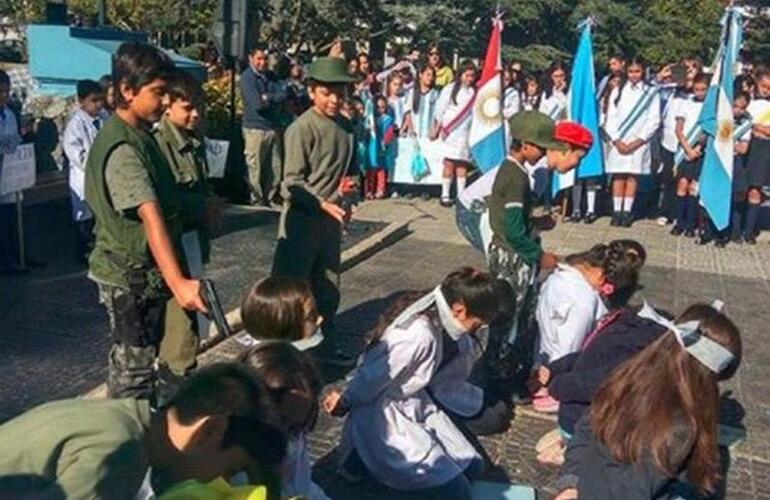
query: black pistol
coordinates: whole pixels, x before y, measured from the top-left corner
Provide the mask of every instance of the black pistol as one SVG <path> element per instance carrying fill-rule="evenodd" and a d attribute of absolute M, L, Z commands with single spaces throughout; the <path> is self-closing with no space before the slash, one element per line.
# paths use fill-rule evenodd
<path fill-rule="evenodd" d="M 207 317 L 214 322 L 220 336 L 227 338 L 233 334 L 231 327 L 228 323 L 212 281 L 207 279 L 200 279 L 200 295 L 208 310 Z"/>

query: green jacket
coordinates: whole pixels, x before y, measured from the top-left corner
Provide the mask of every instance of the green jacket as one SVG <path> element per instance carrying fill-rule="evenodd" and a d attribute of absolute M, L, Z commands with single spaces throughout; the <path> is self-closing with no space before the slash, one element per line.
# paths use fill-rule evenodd
<path fill-rule="evenodd" d="M 207 263 L 210 253 L 210 239 L 206 223 L 206 200 L 213 193 L 207 180 L 207 168 L 205 148 L 204 142 L 196 136 L 183 134 L 179 129 L 164 117 L 154 132 L 154 136 L 170 167 L 176 182 L 177 193 L 182 209 L 183 232 L 198 231 L 203 261 Z"/>
<path fill-rule="evenodd" d="M 532 264 L 538 262 L 542 253 L 541 246 L 531 234 L 530 214 L 532 206 L 528 174 L 523 166 L 510 159 L 506 159 L 501 166 L 495 179 L 491 195 L 488 200 L 489 207 L 490 225 L 493 232 L 493 241 L 521 256 L 527 263 Z"/>
<path fill-rule="evenodd" d="M 0 495 L 4 498 L 133 499 L 142 482 L 150 464 L 146 446 L 146 439 L 151 423 L 149 402 L 130 399 L 67 399 L 48 403 L 37 407 L 3 424 L 0 428 L 0 476 L 18 478 L 13 486 L 8 482 Z"/>
<path fill-rule="evenodd" d="M 184 263 L 179 240 L 182 228 L 181 208 L 173 175 L 156 142 L 148 132 L 131 127 L 114 114 L 104 124 L 92 145 L 86 164 L 86 180 L 85 184 L 86 200 L 95 217 L 95 247 L 89 258 L 91 276 L 97 281 L 128 288 L 140 285 L 146 289 L 150 281 L 153 287 L 162 287 L 158 269 L 150 252 L 144 227 L 137 214 L 126 214 L 115 210 L 111 203 L 105 173 L 108 158 L 113 150 L 121 144 L 127 144 L 133 148 L 147 170 L 165 219 L 166 226 L 180 262 Z M 145 277 L 139 283 L 138 277 Z"/>

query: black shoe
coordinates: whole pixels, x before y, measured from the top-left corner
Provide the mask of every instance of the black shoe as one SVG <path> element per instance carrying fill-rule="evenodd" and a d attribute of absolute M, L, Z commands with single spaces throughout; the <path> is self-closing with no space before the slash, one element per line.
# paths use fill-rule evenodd
<path fill-rule="evenodd" d="M 583 220 L 584 224 L 593 224 L 597 219 L 597 218 L 596 214 L 592 213 L 588 212 Z"/>
<path fill-rule="evenodd" d="M 631 227 L 633 223 L 634 219 L 632 213 L 628 212 L 630 213 L 625 213 L 622 215 L 621 222 L 622 227 L 627 228 Z"/>
<path fill-rule="evenodd" d="M 679 236 L 685 231 L 681 227 L 675 224 L 670 231 L 670 234 L 675 236 Z"/>
<path fill-rule="evenodd" d="M 752 235 L 753 236 L 746 236 L 744 239 L 747 244 L 752 245 L 756 245 L 757 243 L 756 236 Z"/>
<path fill-rule="evenodd" d="M 696 241 L 695 243 L 702 246 L 707 245 L 713 241 L 713 240 L 710 236 L 701 235 Z"/>
<path fill-rule="evenodd" d="M 721 238 L 717 240 L 716 239 L 715 246 L 718 248 L 725 248 L 727 245 L 729 241 L 729 239 L 725 238 Z"/>
<path fill-rule="evenodd" d="M 29 268 L 16 265 L 0 268 L 0 275 L 9 276 L 19 276 L 26 275 L 30 273 L 30 269 Z"/>
<path fill-rule="evenodd" d="M 443 207 L 452 207 L 454 204 L 454 200 L 450 199 L 442 198 L 440 200 L 440 205 Z"/>
<path fill-rule="evenodd" d="M 613 212 L 610 223 L 610 226 L 619 226 L 620 224 L 620 220 L 621 214 L 618 212 Z"/>
<path fill-rule="evenodd" d="M 731 239 L 731 241 L 735 244 L 741 245 L 744 241 L 742 236 L 740 235 L 733 235 Z"/>
<path fill-rule="evenodd" d="M 694 238 L 696 235 L 696 233 L 694 229 L 688 229 L 684 231 L 684 236 L 688 238 Z"/>
<path fill-rule="evenodd" d="M 570 215 L 564 218 L 564 222 L 572 223 L 576 223 L 579 222 L 582 218 L 581 214 L 578 212 L 574 212 Z"/>

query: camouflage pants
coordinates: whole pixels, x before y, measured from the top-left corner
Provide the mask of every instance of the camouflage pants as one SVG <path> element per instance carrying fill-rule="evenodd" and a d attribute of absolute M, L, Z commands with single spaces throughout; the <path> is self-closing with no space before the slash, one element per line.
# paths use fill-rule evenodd
<path fill-rule="evenodd" d="M 148 399 L 153 397 L 156 380 L 156 360 L 158 349 L 164 326 L 165 309 L 167 297 L 147 298 L 129 289 L 99 284 L 99 300 L 104 305 L 109 317 L 111 334 L 113 343 L 110 350 L 108 361 L 108 374 L 107 383 L 109 396 L 115 398 L 125 398 Z"/>
<path fill-rule="evenodd" d="M 514 309 L 490 327 L 489 343 L 485 359 L 490 368 L 502 378 L 509 378 L 531 360 L 533 343 L 530 338 L 536 298 L 536 286 L 537 266 L 530 265 L 517 254 L 493 242 L 489 247 L 487 258 L 488 270 L 493 277 L 504 280 L 510 285 L 515 301 Z"/>

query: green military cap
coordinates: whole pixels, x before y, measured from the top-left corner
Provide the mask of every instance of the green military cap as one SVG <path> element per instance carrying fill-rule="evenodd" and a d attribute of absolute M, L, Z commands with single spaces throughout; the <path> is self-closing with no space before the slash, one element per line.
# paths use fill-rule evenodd
<path fill-rule="evenodd" d="M 555 123 L 549 116 L 537 111 L 522 111 L 513 115 L 509 121 L 511 137 L 519 141 L 533 144 L 544 149 L 558 150 L 562 151 L 567 149 L 567 145 L 563 142 L 555 140 L 554 135 Z"/>
<path fill-rule="evenodd" d="M 322 57 L 313 61 L 308 71 L 308 77 L 319 82 L 328 83 L 348 83 L 355 80 L 348 72 L 347 65 L 344 59 L 336 57 Z"/>

